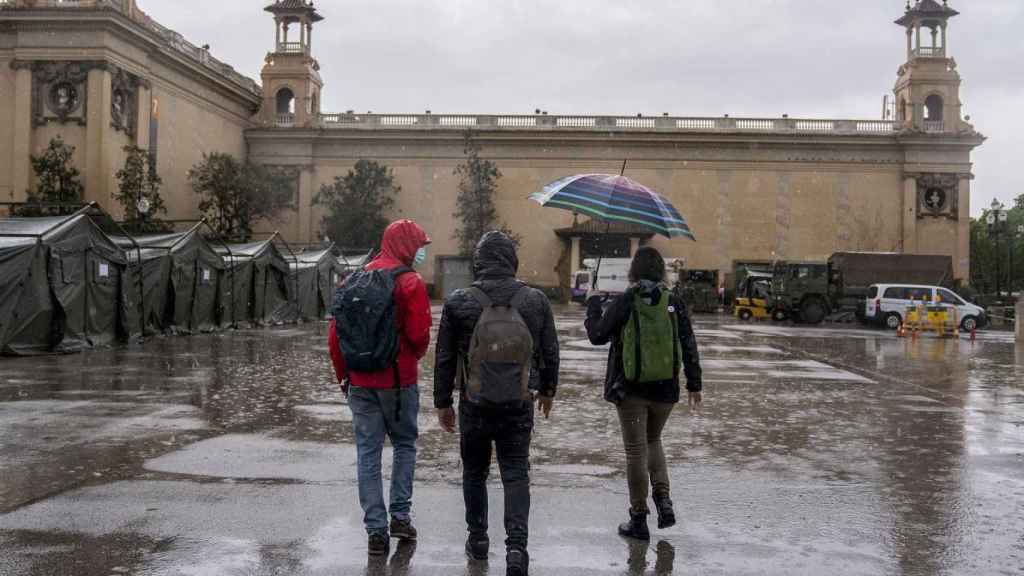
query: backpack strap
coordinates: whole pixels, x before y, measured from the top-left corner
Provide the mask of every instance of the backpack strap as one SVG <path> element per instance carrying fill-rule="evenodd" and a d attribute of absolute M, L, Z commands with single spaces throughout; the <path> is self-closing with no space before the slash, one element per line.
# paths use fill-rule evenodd
<path fill-rule="evenodd" d="M 393 279 L 396 280 L 401 276 L 415 271 L 411 268 L 403 265 L 390 270 Z"/>
<path fill-rule="evenodd" d="M 642 374 L 642 351 L 640 334 L 641 334 L 640 316 L 637 301 L 641 297 L 638 295 L 633 295 L 631 305 L 631 319 L 634 325 L 634 351 L 636 370 L 635 377 L 639 382 Z"/>
<path fill-rule="evenodd" d="M 401 388 L 399 362 L 400 351 L 393 365 L 393 373 L 395 396 L 395 411 L 394 418 L 397 424 L 400 418 L 401 408 Z M 390 270 L 391 277 L 394 283 L 398 278 L 406 274 L 413 272 L 412 268 L 403 265 Z"/>
<path fill-rule="evenodd" d="M 530 293 L 528 290 L 528 286 L 524 284 L 521 286 L 512 299 L 509 305 L 512 308 L 518 311 L 520 311 L 526 299 Z"/>
<path fill-rule="evenodd" d="M 680 353 L 681 342 L 679 340 L 678 328 L 681 311 L 679 305 L 684 304 L 680 301 L 674 303 L 671 294 L 668 294 L 668 307 L 671 311 L 669 313 L 672 324 L 673 342 L 673 364 L 674 378 L 678 381 L 681 364 Z"/>
<path fill-rule="evenodd" d="M 468 288 L 467 293 L 474 299 L 484 308 L 488 308 L 493 307 L 494 303 L 486 293 L 481 289 L 475 286 Z"/>

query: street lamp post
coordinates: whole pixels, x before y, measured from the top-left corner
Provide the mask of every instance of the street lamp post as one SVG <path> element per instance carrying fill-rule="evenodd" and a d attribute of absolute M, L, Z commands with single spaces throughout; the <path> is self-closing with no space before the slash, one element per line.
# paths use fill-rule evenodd
<path fill-rule="evenodd" d="M 1011 243 L 1010 248 L 1009 263 L 1010 261 L 1010 292 L 1012 297 L 1014 291 L 1015 281 L 1013 264 L 1014 264 L 1014 246 L 1020 244 L 1022 239 L 1024 239 L 1024 224 L 1017 225 L 1016 234 L 1013 236 L 1015 241 Z"/>
<path fill-rule="evenodd" d="M 996 296 L 997 300 L 1001 298 L 1001 262 L 1000 245 L 999 241 L 1003 228 L 1005 227 L 1008 216 L 1005 206 L 996 199 L 993 199 L 990 212 L 987 216 L 986 221 L 988 225 L 988 231 L 990 238 L 994 238 L 996 244 L 995 249 L 996 281 Z M 1011 279 L 1011 292 L 1012 290 L 1012 277 Z M 1012 260 L 1011 262 L 1011 271 L 1012 269 Z"/>

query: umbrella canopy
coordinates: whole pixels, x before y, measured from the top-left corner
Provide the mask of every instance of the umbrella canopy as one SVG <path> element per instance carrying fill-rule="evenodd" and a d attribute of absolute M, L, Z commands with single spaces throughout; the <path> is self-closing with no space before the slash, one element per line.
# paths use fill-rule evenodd
<path fill-rule="evenodd" d="M 624 176 L 603 174 L 585 174 L 563 178 L 544 187 L 543 191 L 533 194 L 530 198 L 543 206 L 557 207 L 609 221 L 631 223 L 645 227 L 656 233 L 669 238 L 682 237 L 696 240 L 685 220 L 670 202 L 652 190 Z"/>

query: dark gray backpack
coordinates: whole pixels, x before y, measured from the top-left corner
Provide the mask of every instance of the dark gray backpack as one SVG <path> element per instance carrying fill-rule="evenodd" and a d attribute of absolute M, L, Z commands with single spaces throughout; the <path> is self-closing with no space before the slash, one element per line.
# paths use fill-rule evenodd
<path fill-rule="evenodd" d="M 469 350 L 462 368 L 462 385 L 468 400 L 476 404 L 498 406 L 531 399 L 529 384 L 534 354 L 534 339 L 519 310 L 530 289 L 523 285 L 507 306 L 495 305 L 483 291 L 475 287 L 469 288 L 468 292 L 484 309 L 476 325 L 470 341 Z"/>

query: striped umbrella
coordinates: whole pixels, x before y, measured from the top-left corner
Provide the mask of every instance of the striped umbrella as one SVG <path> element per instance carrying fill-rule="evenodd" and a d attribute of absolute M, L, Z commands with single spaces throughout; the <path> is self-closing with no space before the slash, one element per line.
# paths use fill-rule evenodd
<path fill-rule="evenodd" d="M 532 194 L 529 198 L 542 205 L 560 208 L 587 215 L 610 222 L 618 222 L 639 225 L 668 238 L 683 237 L 696 240 L 685 220 L 671 203 L 652 190 L 622 175 L 595 174 L 584 174 L 564 178 L 545 186 L 542 191 Z"/>

